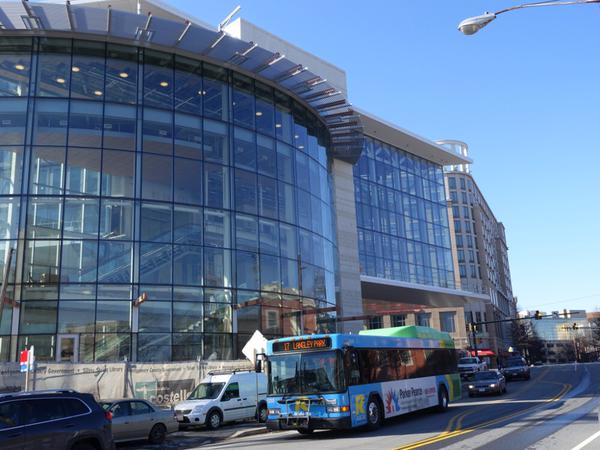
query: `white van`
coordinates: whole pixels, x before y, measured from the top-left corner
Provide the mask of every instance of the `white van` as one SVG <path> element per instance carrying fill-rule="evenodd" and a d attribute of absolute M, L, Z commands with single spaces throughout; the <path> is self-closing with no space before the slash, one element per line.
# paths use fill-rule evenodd
<path fill-rule="evenodd" d="M 176 417 L 181 426 L 200 425 L 204 424 L 210 429 L 217 429 L 224 422 L 246 419 L 255 417 L 262 423 L 266 422 L 267 414 L 266 394 L 267 390 L 267 380 L 265 374 L 252 371 L 235 371 L 231 373 L 211 373 L 192 391 L 187 400 L 176 405 L 175 410 Z"/>

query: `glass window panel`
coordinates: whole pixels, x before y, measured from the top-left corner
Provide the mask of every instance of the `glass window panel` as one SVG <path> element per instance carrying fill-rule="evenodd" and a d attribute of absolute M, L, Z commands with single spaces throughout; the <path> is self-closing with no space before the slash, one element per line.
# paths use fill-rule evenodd
<path fill-rule="evenodd" d="M 21 303 L 20 312 L 20 333 L 55 333 L 57 322 L 57 302 L 51 301 L 27 301 Z M 36 350 L 36 357 L 38 356 Z"/>
<path fill-rule="evenodd" d="M 168 244 L 152 244 L 142 243 L 140 246 L 140 263 L 139 278 L 142 283 L 169 284 L 173 281 L 171 275 L 172 269 L 172 246 Z"/>
<path fill-rule="evenodd" d="M 203 307 L 202 303 L 188 302 L 173 302 L 173 332 L 189 333 L 196 332 L 202 332 L 203 312 Z"/>
<path fill-rule="evenodd" d="M 98 281 L 101 283 L 127 283 L 131 282 L 132 260 L 132 245 L 130 242 L 108 241 L 100 241 L 98 253 Z"/>
<path fill-rule="evenodd" d="M 68 97 L 71 71 L 71 41 L 64 39 L 41 39 L 38 60 L 37 95 L 49 97 Z"/>
<path fill-rule="evenodd" d="M 296 260 L 281 258 L 281 289 L 283 293 L 294 294 L 299 294 L 298 275 L 298 265 Z"/>
<path fill-rule="evenodd" d="M 145 333 L 140 333 L 138 336 L 138 343 L 137 360 L 140 362 L 162 362 L 171 360 L 171 334 Z"/>
<path fill-rule="evenodd" d="M 204 163 L 204 183 L 205 205 L 210 207 L 223 208 L 229 208 L 230 203 L 229 174 L 229 168 L 221 165 Z"/>
<path fill-rule="evenodd" d="M 48 282 L 49 277 L 46 277 L 40 282 L 44 284 L 31 284 L 22 286 L 22 300 L 54 300 L 58 299 L 58 286 L 55 282 L 59 279 L 55 275 L 52 284 Z M 30 267 L 29 265 L 25 276 L 29 283 L 40 283 L 39 279 L 34 279 L 30 277 Z"/>
<path fill-rule="evenodd" d="M 176 205 L 174 211 L 174 242 L 180 244 L 202 244 L 202 209 L 193 207 L 183 206 Z"/>
<path fill-rule="evenodd" d="M 203 149 L 204 159 L 210 161 L 218 162 L 226 165 L 229 162 L 228 127 L 225 123 L 217 122 L 212 120 L 204 119 Z"/>
<path fill-rule="evenodd" d="M 135 161 L 135 156 L 133 153 L 109 150 L 104 150 L 102 162 L 102 195 L 114 197 L 133 197 L 134 191 Z M 143 155 L 149 158 L 155 158 L 148 155 Z"/>
<path fill-rule="evenodd" d="M 202 357 L 202 348 L 203 340 L 202 335 L 187 333 L 185 334 L 173 334 L 172 337 L 173 342 L 172 349 L 172 361 L 194 361 Z"/>
<path fill-rule="evenodd" d="M 0 98 L 0 145 L 24 144 L 27 117 L 27 99 L 5 98 Z"/>
<path fill-rule="evenodd" d="M 0 195 L 6 195 L 19 194 L 21 191 L 22 156 L 22 148 L 18 147 L 5 147 L 0 149 Z"/>
<path fill-rule="evenodd" d="M 254 127 L 255 114 L 254 109 L 253 82 L 250 78 L 234 73 L 232 101 L 234 122 L 237 124 L 252 128 Z"/>
<path fill-rule="evenodd" d="M 239 249 L 253 251 L 258 251 L 258 222 L 256 217 L 240 214 L 236 214 L 236 220 L 235 224 L 236 230 L 236 248 Z"/>
<path fill-rule="evenodd" d="M 173 98 L 173 56 L 148 50 L 144 51 L 144 104 L 170 109 L 172 108 Z"/>
<path fill-rule="evenodd" d="M 106 103 L 104 113 L 104 123 L 103 146 L 106 148 L 111 148 L 129 150 L 135 150 L 136 124 L 136 107 L 130 106 Z"/>
<path fill-rule="evenodd" d="M 84 98 L 101 100 L 103 97 L 105 62 L 105 44 L 88 41 L 74 41 L 73 56 L 71 71 L 71 96 L 75 98 Z"/>
<path fill-rule="evenodd" d="M 208 64 L 204 64 L 203 71 L 204 116 L 226 121 L 228 118 L 228 95 L 227 70 L 219 67 Z"/>
<path fill-rule="evenodd" d="M 257 330 L 261 329 L 260 322 L 260 306 L 256 305 L 249 306 L 241 306 L 237 311 L 237 325 L 238 333 L 242 333 L 253 334 Z M 256 300 L 258 296 L 254 296 L 254 300 Z"/>
<path fill-rule="evenodd" d="M 256 155 L 255 134 L 242 128 L 236 127 L 234 130 L 234 161 L 236 166 L 250 170 L 256 170 Z"/>
<path fill-rule="evenodd" d="M 275 219 L 278 217 L 278 212 L 277 208 L 278 204 L 277 181 L 271 178 L 263 176 L 258 176 L 258 197 L 259 215 Z"/>
<path fill-rule="evenodd" d="M 54 195 L 63 193 L 64 168 L 65 164 L 65 152 L 64 148 L 41 147 L 34 147 L 32 150 L 30 185 L 29 194 Z"/>
<path fill-rule="evenodd" d="M 101 155 L 101 151 L 94 149 L 70 148 L 67 153 L 66 193 L 72 195 L 99 195 L 100 191 Z"/>
<path fill-rule="evenodd" d="M 3 37 L 0 46 L 0 96 L 28 96 L 29 79 L 31 67 L 31 39 Z"/>
<path fill-rule="evenodd" d="M 278 201 L 279 219 L 286 222 L 292 223 L 296 223 L 296 210 L 294 198 L 295 191 L 293 186 L 279 181 L 278 186 Z"/>
<path fill-rule="evenodd" d="M 175 286 L 173 290 L 173 301 L 180 301 L 203 302 L 203 295 L 202 288 L 196 287 L 191 287 Z"/>
<path fill-rule="evenodd" d="M 100 230 L 100 237 L 103 239 L 117 239 L 130 240 L 133 236 L 133 201 L 119 200 L 103 199 L 101 205 Z"/>
<path fill-rule="evenodd" d="M 137 47 L 108 44 L 107 49 L 106 74 L 106 83 L 105 92 L 106 100 L 123 103 L 135 104 L 137 96 L 138 61 L 138 52 Z"/>
<path fill-rule="evenodd" d="M 219 248 L 204 247 L 204 285 L 209 286 L 216 286 L 231 287 L 231 251 Z"/>
<path fill-rule="evenodd" d="M 175 83 L 174 88 L 175 110 L 183 111 L 198 115 L 202 115 L 202 101 L 203 93 L 201 73 L 201 62 L 177 56 L 175 56 Z"/>
<path fill-rule="evenodd" d="M 275 129 L 277 138 L 282 140 L 288 143 L 292 143 L 293 125 L 293 119 L 291 113 L 289 102 L 289 97 L 276 91 L 275 92 L 276 105 L 275 112 Z"/>
<path fill-rule="evenodd" d="M 257 210 L 257 189 L 256 174 L 241 170 L 235 170 L 235 206 L 236 210 L 252 214 L 256 214 Z"/>
<path fill-rule="evenodd" d="M 122 361 L 126 359 L 131 360 L 131 338 L 129 334 L 95 334 L 95 361 L 99 362 L 106 361 Z"/>
<path fill-rule="evenodd" d="M 200 159 L 202 158 L 202 120 L 201 118 L 185 114 L 175 113 L 175 155 L 189 158 Z"/>
<path fill-rule="evenodd" d="M 308 191 L 311 189 L 310 183 L 309 172 L 309 160 L 308 156 L 300 152 L 296 152 L 295 156 L 296 160 L 296 174 L 298 186 Z"/>
<path fill-rule="evenodd" d="M 219 335 L 207 334 L 204 337 L 204 347 L 203 358 L 206 360 L 223 360 L 232 359 L 233 355 L 232 340 L 232 334 Z"/>
<path fill-rule="evenodd" d="M 258 172 L 275 178 L 277 175 L 277 166 L 276 168 L 277 157 L 273 140 L 260 135 L 257 136 L 257 158 Z"/>
<path fill-rule="evenodd" d="M 290 146 L 277 142 L 277 157 L 278 179 L 291 183 L 295 181 L 294 172 L 294 167 L 293 150 Z"/>
<path fill-rule="evenodd" d="M 52 100 L 48 99 L 42 100 L 41 99 L 36 102 L 34 123 L 34 144 L 63 146 L 66 144 L 66 140 L 68 121 L 68 102 L 63 100 Z"/>
<path fill-rule="evenodd" d="M 31 346 L 35 346 L 35 357 L 37 361 L 55 361 L 56 357 L 54 352 L 55 348 L 55 336 L 51 335 L 42 335 L 26 336 L 20 335 L 18 343 L 18 348 L 27 348 Z"/>
<path fill-rule="evenodd" d="M 99 202 L 97 199 L 75 198 L 76 199 L 68 198 L 65 201 L 65 208 L 63 230 L 63 238 L 94 239 L 98 237 L 99 211 Z"/>
<path fill-rule="evenodd" d="M 280 226 L 280 237 L 281 255 L 286 257 L 295 259 L 298 254 L 297 246 L 296 227 L 289 225 L 281 223 Z"/>
<path fill-rule="evenodd" d="M 70 282 L 88 282 L 96 280 L 97 258 L 97 241 L 63 241 L 62 254 L 61 281 Z"/>
<path fill-rule="evenodd" d="M 260 249 L 261 253 L 265 253 L 270 254 L 279 255 L 279 227 L 278 222 L 273 221 L 265 219 L 260 219 L 259 225 L 260 241 Z"/>
<path fill-rule="evenodd" d="M 258 255 L 255 253 L 237 251 L 236 254 L 236 284 L 237 288 L 255 290 L 259 288 L 259 266 Z"/>
<path fill-rule="evenodd" d="M 59 304 L 58 319 L 58 333 L 80 333 L 93 332 L 94 330 L 95 316 L 95 301 L 61 301 Z"/>
<path fill-rule="evenodd" d="M 204 212 L 204 241 L 205 245 L 229 248 L 231 247 L 231 235 L 230 214 L 228 211 L 205 209 Z"/>
<path fill-rule="evenodd" d="M 155 301 L 149 300 L 139 307 L 139 332 L 171 332 L 171 302 Z"/>
<path fill-rule="evenodd" d="M 131 292 L 131 286 L 113 285 L 98 285 L 97 294 L 97 299 L 116 300 L 124 300 L 131 301 L 132 297 Z"/>
<path fill-rule="evenodd" d="M 260 254 L 260 271 L 261 285 L 260 289 L 263 291 L 270 291 L 279 292 L 281 283 L 280 266 L 279 258 L 275 256 Z"/>
<path fill-rule="evenodd" d="M 140 238 L 142 241 L 161 242 L 172 242 L 172 205 L 156 203 L 142 203 L 141 207 L 140 230 Z"/>
<path fill-rule="evenodd" d="M 204 332 L 219 332 L 232 333 L 232 308 L 230 304 L 214 303 L 204 303 Z"/>
<path fill-rule="evenodd" d="M 142 164 L 142 198 L 164 201 L 172 201 L 172 158 L 152 155 L 144 154 Z"/>
<path fill-rule="evenodd" d="M 7 239 L 16 238 L 19 230 L 19 222 L 20 200 L 21 199 L 15 198 L 2 197 L 0 200 L 0 239 Z"/>
<path fill-rule="evenodd" d="M 204 297 L 204 301 L 210 303 L 227 303 L 232 304 L 232 291 L 228 289 L 210 289 L 208 288 L 204 290 L 205 292 Z"/>
<path fill-rule="evenodd" d="M 173 152 L 173 119 L 171 111 L 165 111 L 149 108 L 144 108 L 143 133 L 143 151 L 171 155 Z"/>
<path fill-rule="evenodd" d="M 96 288 L 95 284 L 71 284 L 61 283 L 60 290 L 60 296 L 61 300 L 65 299 L 70 300 L 95 300 L 96 296 Z"/>
<path fill-rule="evenodd" d="M 189 245 L 175 245 L 173 250 L 174 254 L 173 267 L 173 283 L 176 284 L 198 286 L 202 284 L 202 247 Z"/>
<path fill-rule="evenodd" d="M 275 109 L 272 103 L 261 98 L 256 98 L 256 125 L 257 131 L 270 135 L 275 135 Z"/>
<path fill-rule="evenodd" d="M 62 209 L 62 202 L 61 198 L 42 198 L 31 197 L 28 202 L 27 227 L 27 236 L 31 238 L 56 238 L 60 237 Z"/>
<path fill-rule="evenodd" d="M 202 204 L 202 162 L 196 161 L 186 159 L 174 158 L 175 167 L 174 182 L 174 201 L 179 203 Z"/>
<path fill-rule="evenodd" d="M 69 131 L 69 137 L 68 141 L 70 146 L 95 147 L 100 147 L 102 140 L 103 118 L 103 107 L 102 103 L 81 101 L 72 101 L 70 106 Z"/>

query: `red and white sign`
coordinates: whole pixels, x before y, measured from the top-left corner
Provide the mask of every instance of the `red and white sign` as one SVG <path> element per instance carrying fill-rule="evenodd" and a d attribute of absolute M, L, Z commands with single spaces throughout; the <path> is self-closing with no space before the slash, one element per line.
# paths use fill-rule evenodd
<path fill-rule="evenodd" d="M 27 372 L 28 370 L 29 363 L 28 358 L 28 353 L 29 353 L 27 349 L 26 349 L 20 352 L 20 371 L 23 372 Z"/>

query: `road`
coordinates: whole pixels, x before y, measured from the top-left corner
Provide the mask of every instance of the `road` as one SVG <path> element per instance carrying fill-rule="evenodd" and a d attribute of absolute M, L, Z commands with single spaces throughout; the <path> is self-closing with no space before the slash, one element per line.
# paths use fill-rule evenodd
<path fill-rule="evenodd" d="M 484 397 L 464 400 L 452 404 L 446 413 L 421 412 L 388 420 L 380 430 L 373 432 L 354 430 L 341 432 L 337 431 L 320 431 L 308 436 L 299 435 L 296 431 L 273 433 L 236 439 L 205 445 L 200 448 L 213 450 L 240 449 L 273 450 L 284 448 L 288 450 L 347 450 L 386 449 L 402 450 L 423 449 L 429 450 L 440 449 L 461 450 L 483 448 L 487 450 L 545 450 L 549 449 L 586 450 L 600 449 L 600 424 L 599 419 L 600 397 L 600 363 L 560 365 L 533 368 L 531 381 L 512 381 L 507 384 L 508 393 L 500 397 Z"/>

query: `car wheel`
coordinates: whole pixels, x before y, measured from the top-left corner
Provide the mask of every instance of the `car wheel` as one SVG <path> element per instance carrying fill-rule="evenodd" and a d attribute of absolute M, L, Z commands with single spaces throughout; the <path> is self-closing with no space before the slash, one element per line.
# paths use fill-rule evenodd
<path fill-rule="evenodd" d="M 438 403 L 437 410 L 440 412 L 445 412 L 448 408 L 449 402 L 449 398 L 448 393 L 445 386 L 441 386 L 438 393 Z"/>
<path fill-rule="evenodd" d="M 152 444 L 159 444 L 164 442 L 166 438 L 167 432 L 166 427 L 162 424 L 155 424 L 152 428 L 149 434 L 148 441 Z"/>
<path fill-rule="evenodd" d="M 308 435 L 313 433 L 314 430 L 310 428 L 298 428 L 297 430 L 300 434 L 304 435 Z"/>
<path fill-rule="evenodd" d="M 370 430 L 375 430 L 379 428 L 382 423 L 382 411 L 380 405 L 380 403 L 376 397 L 370 397 L 367 404 L 367 428 Z"/>
<path fill-rule="evenodd" d="M 206 425 L 209 429 L 214 430 L 218 429 L 220 427 L 222 419 L 220 413 L 217 411 L 213 411 L 207 416 L 206 421 Z"/>
<path fill-rule="evenodd" d="M 266 423 L 268 416 L 268 410 L 267 406 L 263 404 L 264 405 L 259 406 L 258 415 L 258 422 L 261 423 Z"/>

